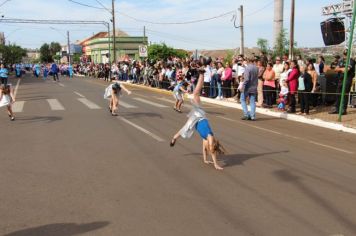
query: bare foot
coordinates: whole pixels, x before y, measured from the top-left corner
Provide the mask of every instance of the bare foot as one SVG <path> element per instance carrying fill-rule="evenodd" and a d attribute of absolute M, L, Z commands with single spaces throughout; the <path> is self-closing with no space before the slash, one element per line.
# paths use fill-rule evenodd
<path fill-rule="evenodd" d="M 208 161 L 204 160 L 204 163 L 209 165 L 210 164 L 215 164 L 211 161 Z"/>
<path fill-rule="evenodd" d="M 214 165 L 215 169 L 218 170 L 223 170 L 223 168 L 218 165 Z"/>

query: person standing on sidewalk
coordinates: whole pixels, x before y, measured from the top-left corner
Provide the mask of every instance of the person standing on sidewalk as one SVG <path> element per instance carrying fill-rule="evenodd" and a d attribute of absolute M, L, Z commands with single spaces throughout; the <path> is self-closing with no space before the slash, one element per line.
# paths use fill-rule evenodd
<path fill-rule="evenodd" d="M 257 107 L 262 107 L 264 103 L 264 94 L 263 90 L 264 86 L 264 80 L 263 76 L 265 71 L 265 66 L 261 60 L 258 60 L 257 62 L 257 66 L 259 71 L 258 76 L 258 84 L 257 91 L 258 89 L 257 103 Z"/>
<path fill-rule="evenodd" d="M 343 84 L 346 63 L 347 57 L 347 50 L 345 50 L 343 54 L 343 59 L 340 60 L 336 68 L 335 67 L 335 71 L 339 73 L 338 76 L 339 79 L 336 94 L 337 92 L 336 104 L 335 102 L 334 108 L 328 113 L 331 114 L 338 114 L 339 112 L 340 105 L 341 101 L 341 96 Z M 355 77 L 355 61 L 352 59 L 350 59 L 349 66 L 347 69 L 348 70 L 348 74 L 346 80 L 346 85 L 345 90 L 344 101 L 342 111 L 342 115 L 346 115 L 347 113 L 347 109 L 349 98 L 349 94 L 351 90 L 353 78 Z"/>
<path fill-rule="evenodd" d="M 275 101 L 273 99 L 273 94 L 275 94 L 275 85 L 276 87 L 275 78 L 275 73 L 273 69 L 273 64 L 271 63 L 267 63 L 267 66 L 265 71 L 263 75 L 263 79 L 264 83 L 263 86 L 264 91 L 264 95 L 266 102 L 265 101 L 267 109 L 268 108 L 272 108 Z"/>
<path fill-rule="evenodd" d="M 289 87 L 289 99 L 288 97 L 289 103 L 289 107 L 287 111 L 289 113 L 295 113 L 296 111 L 296 97 L 298 86 L 298 80 L 300 73 L 298 64 L 296 60 L 294 60 L 290 63 L 292 71 L 289 74 L 287 80 Z"/>
<path fill-rule="evenodd" d="M 307 66 L 303 65 L 300 68 L 300 73 L 301 73 L 298 80 L 298 92 L 300 104 L 301 109 L 299 113 L 296 114 L 300 115 L 309 115 L 309 110 L 311 93 L 313 88 L 313 81 L 312 76 L 306 71 L 306 67 Z"/>
<path fill-rule="evenodd" d="M 257 67 L 254 63 L 255 63 L 255 58 L 250 58 L 252 59 L 247 59 L 247 65 L 245 69 L 243 86 L 240 87 L 241 95 L 241 103 L 243 110 L 244 115 L 241 120 L 250 120 L 254 121 L 256 118 L 255 112 L 256 108 L 256 100 L 258 81 L 258 73 L 259 71 Z M 246 100 L 248 97 L 250 101 L 250 111 L 248 111 Z"/>
<path fill-rule="evenodd" d="M 5 67 L 4 64 L 1 64 L 0 69 L 0 74 L 1 84 L 2 84 L 6 85 L 8 82 L 8 71 Z"/>

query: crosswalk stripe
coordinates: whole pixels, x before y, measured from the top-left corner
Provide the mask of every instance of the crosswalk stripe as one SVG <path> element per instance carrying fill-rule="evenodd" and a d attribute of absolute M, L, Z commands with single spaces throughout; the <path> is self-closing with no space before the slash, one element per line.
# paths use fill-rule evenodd
<path fill-rule="evenodd" d="M 170 99 L 159 97 L 155 97 L 159 100 L 160 100 L 174 104 L 175 104 L 175 101 Z M 192 108 L 192 105 L 186 104 L 186 102 L 184 102 L 183 106 L 187 107 L 188 108 Z"/>
<path fill-rule="evenodd" d="M 65 110 L 65 109 L 60 102 L 56 99 L 47 99 L 47 103 L 48 102 L 51 109 L 54 110 Z"/>
<path fill-rule="evenodd" d="M 120 100 L 119 102 L 119 106 L 124 106 L 122 107 L 130 109 L 133 108 L 138 108 L 138 107 L 127 103 Z"/>
<path fill-rule="evenodd" d="M 75 91 L 74 93 L 80 97 L 85 98 L 85 96 L 81 94 L 80 93 Z"/>
<path fill-rule="evenodd" d="M 25 101 L 16 101 L 12 106 L 12 108 L 13 112 L 18 113 L 23 112 L 23 109 Z"/>
<path fill-rule="evenodd" d="M 153 102 L 140 98 L 132 98 L 134 99 L 143 103 L 144 103 L 160 108 L 166 108 L 169 106 L 167 106 Z"/>
<path fill-rule="evenodd" d="M 78 102 L 79 101 L 85 105 L 90 109 L 101 109 L 101 107 L 100 107 L 96 104 L 85 98 L 78 98 Z"/>

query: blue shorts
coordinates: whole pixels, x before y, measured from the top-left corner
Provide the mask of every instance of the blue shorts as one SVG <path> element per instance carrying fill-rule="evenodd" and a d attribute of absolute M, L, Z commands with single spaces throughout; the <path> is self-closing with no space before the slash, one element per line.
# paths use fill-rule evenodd
<path fill-rule="evenodd" d="M 195 127 L 197 131 L 201 137 L 202 139 L 206 140 L 209 135 L 213 136 L 213 132 L 212 132 L 211 128 L 207 119 L 204 119 L 197 122 Z"/>

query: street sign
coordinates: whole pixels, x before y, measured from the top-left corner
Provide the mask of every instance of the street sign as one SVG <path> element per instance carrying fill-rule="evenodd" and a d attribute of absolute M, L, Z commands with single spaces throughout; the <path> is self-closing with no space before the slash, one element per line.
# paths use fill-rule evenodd
<path fill-rule="evenodd" d="M 139 48 L 139 56 L 142 57 L 148 57 L 148 50 L 146 45 L 140 45 Z"/>

